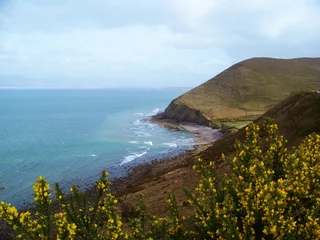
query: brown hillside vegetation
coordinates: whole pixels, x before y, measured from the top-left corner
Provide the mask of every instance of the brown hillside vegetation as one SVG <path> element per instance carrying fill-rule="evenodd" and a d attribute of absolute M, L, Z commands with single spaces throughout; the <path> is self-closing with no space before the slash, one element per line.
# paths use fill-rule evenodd
<path fill-rule="evenodd" d="M 255 123 L 261 126 L 265 118 L 272 118 L 279 127 L 279 134 L 283 135 L 289 142 L 289 146 L 290 148 L 299 144 L 305 137 L 313 132 L 320 133 L 320 95 L 315 92 L 300 92 L 302 93 L 293 94 L 268 111 L 254 122 Z M 209 146 L 207 150 L 202 152 L 200 156 L 205 159 L 210 160 L 214 160 L 219 159 L 222 153 L 226 154 L 234 152 L 233 144 L 236 139 L 240 140 L 244 139 L 246 129 L 242 128 L 238 132 L 228 135 Z"/>
<path fill-rule="evenodd" d="M 193 122 L 200 124 L 209 125 L 218 122 L 250 119 L 254 119 L 262 114 L 290 95 L 293 92 L 298 92 L 311 90 L 314 91 L 320 89 L 320 58 L 277 59 L 267 58 L 253 58 L 238 63 L 232 66 L 213 78 L 177 98 L 170 103 L 165 112 L 165 117 L 171 119 Z"/>
<path fill-rule="evenodd" d="M 182 158 L 180 163 L 179 159 L 174 160 L 181 164 L 174 164 L 160 172 L 153 172 L 152 168 L 156 169 L 156 166 L 152 166 L 148 175 L 141 178 L 132 183 L 128 189 L 120 194 L 127 200 L 125 202 L 134 203 L 138 195 L 141 194 L 145 197 L 146 202 L 149 207 L 150 214 L 155 215 L 165 215 L 167 211 L 165 200 L 170 192 L 176 194 L 178 202 L 182 203 L 186 203 L 187 198 L 182 188 L 194 189 L 197 185 L 200 177 L 191 168 L 199 156 L 205 161 L 215 161 L 221 172 L 228 172 L 228 167 L 226 163 L 220 159 L 223 152 L 230 159 L 235 153 L 234 144 L 236 140 L 243 140 L 245 137 L 245 128 L 241 128 L 238 132 L 230 134 L 212 144 L 185 155 Z M 287 139 L 289 149 L 300 144 L 303 139 L 309 134 L 313 132 L 320 133 L 320 94 L 313 92 L 302 92 L 291 96 L 281 102 L 254 122 L 261 126 L 266 117 L 274 118 L 274 122 L 279 125 L 279 133 Z M 181 204 L 182 214 L 187 214 L 192 211 L 187 204 Z M 260 132 L 263 138 L 264 133 Z"/>

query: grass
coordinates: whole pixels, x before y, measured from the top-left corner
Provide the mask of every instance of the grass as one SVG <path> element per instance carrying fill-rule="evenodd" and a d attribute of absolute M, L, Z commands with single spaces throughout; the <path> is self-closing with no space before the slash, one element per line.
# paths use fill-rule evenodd
<path fill-rule="evenodd" d="M 169 106 L 165 113 L 168 118 L 183 118 L 178 120 L 187 120 L 199 123 L 199 114 L 194 114 L 189 109 L 196 109 L 212 121 L 221 121 L 218 119 L 226 119 L 261 115 L 287 97 L 293 92 L 297 92 L 310 90 L 315 91 L 319 89 L 320 83 L 320 58 L 279 59 L 265 58 L 253 58 L 236 64 L 221 73 L 203 84 L 193 89 L 174 100 Z"/>

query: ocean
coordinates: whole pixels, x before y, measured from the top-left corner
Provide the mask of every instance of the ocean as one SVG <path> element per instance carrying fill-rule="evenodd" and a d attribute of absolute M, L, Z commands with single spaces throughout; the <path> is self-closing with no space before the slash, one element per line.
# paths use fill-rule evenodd
<path fill-rule="evenodd" d="M 164 109 L 172 100 L 184 92 L 180 91 L 148 90 L 0 90 L 0 189 L 0 201 L 9 202 L 19 206 L 26 202 L 32 201 L 32 186 L 38 176 L 44 176 L 51 184 L 57 182 L 67 187 L 74 183 L 78 184 L 94 182 L 99 176 L 101 170 L 105 169 L 110 172 L 111 177 L 119 176 L 124 173 L 123 168 L 166 155 L 192 148 L 194 136 L 187 132 L 175 132 L 144 121 L 146 119 Z"/>

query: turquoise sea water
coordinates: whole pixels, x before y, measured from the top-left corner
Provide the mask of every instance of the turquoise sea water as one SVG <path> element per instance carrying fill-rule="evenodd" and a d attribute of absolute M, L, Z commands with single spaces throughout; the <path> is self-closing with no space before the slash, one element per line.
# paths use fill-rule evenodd
<path fill-rule="evenodd" d="M 176 91 L 114 90 L 0 90 L 0 186 L 5 187 L 0 192 L 0 201 L 6 201 L 19 205 L 32 199 L 32 185 L 38 176 L 42 175 L 48 179 L 50 183 L 59 182 L 68 185 L 72 183 L 92 182 L 97 178 L 102 169 L 108 169 L 113 177 L 121 172 L 121 166 L 129 166 L 138 162 L 145 161 L 176 150 L 190 148 L 193 142 L 193 134 L 182 132 L 172 132 L 156 125 L 148 123 L 143 120 L 163 109 L 176 97 L 183 93 Z"/>

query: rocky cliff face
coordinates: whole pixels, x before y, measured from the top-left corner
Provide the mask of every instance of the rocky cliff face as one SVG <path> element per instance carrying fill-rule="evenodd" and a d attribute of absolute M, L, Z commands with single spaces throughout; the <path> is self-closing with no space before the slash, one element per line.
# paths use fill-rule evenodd
<path fill-rule="evenodd" d="M 181 122 L 185 121 L 199 124 L 200 125 L 210 126 L 211 119 L 199 110 L 195 109 L 192 108 L 183 103 L 179 103 L 178 99 L 174 99 L 169 105 L 166 109 L 164 113 L 164 117 L 168 119 L 172 119 Z"/>

